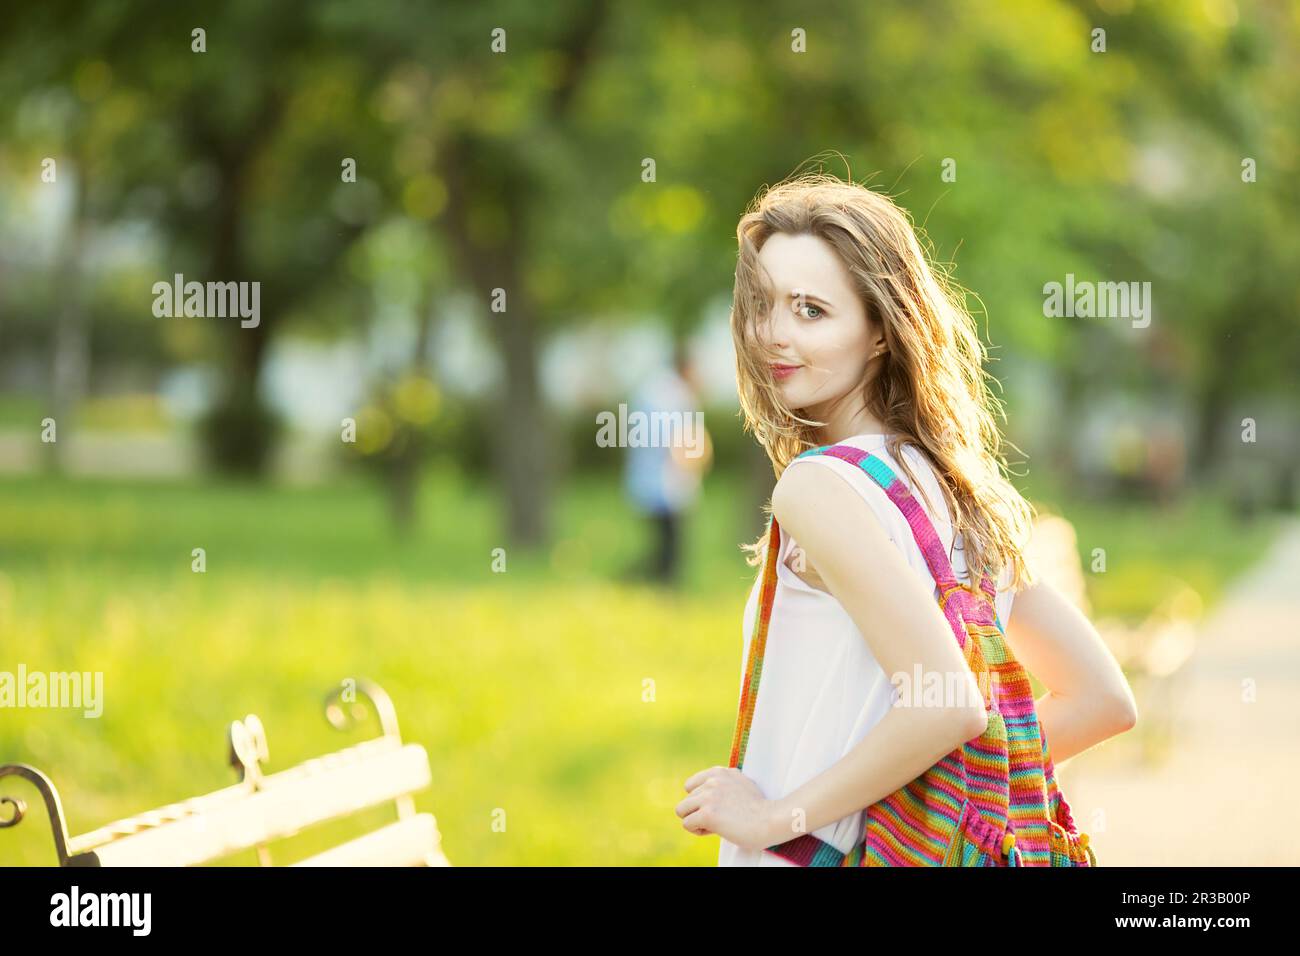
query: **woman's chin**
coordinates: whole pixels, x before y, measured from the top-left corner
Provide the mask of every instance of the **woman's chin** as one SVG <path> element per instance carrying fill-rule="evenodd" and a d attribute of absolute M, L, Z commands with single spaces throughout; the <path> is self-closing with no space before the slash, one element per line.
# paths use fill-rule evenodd
<path fill-rule="evenodd" d="M 792 407 L 802 407 L 808 400 L 807 396 L 803 394 L 803 390 L 787 381 L 777 380 L 775 383 L 786 403 Z"/>

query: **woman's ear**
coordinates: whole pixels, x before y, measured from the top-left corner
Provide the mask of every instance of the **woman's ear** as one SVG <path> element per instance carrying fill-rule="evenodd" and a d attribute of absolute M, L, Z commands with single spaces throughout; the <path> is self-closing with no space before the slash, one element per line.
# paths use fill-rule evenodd
<path fill-rule="evenodd" d="M 871 344 L 869 351 L 869 356 L 873 359 L 882 355 L 888 350 L 886 339 L 884 335 L 883 326 L 877 323 L 873 323 L 872 328 L 873 334 Z"/>

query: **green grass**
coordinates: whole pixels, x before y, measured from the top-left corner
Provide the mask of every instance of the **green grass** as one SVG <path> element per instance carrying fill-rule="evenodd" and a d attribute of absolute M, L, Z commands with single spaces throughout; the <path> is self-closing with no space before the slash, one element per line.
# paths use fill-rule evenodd
<path fill-rule="evenodd" d="M 104 715 L 94 721 L 63 711 L 13 711 L 0 738 L 5 753 L 39 765 L 55 778 L 75 831 L 233 781 L 223 762 L 225 728 L 230 720 L 255 711 L 266 725 L 273 770 L 354 741 L 326 725 L 318 705 L 323 692 L 345 677 L 371 676 L 393 696 L 404 736 L 428 748 L 435 782 L 416 802 L 437 815 L 453 863 L 585 863 L 602 860 L 708 863 L 708 848 L 673 829 L 676 789 L 691 772 L 726 759 L 739 641 L 735 607 L 681 606 L 670 632 L 662 625 L 670 607 L 650 593 L 601 587 L 551 593 L 524 585 L 503 593 L 414 586 L 388 578 L 276 586 L 253 574 L 230 575 L 215 588 L 210 575 L 113 587 L 91 597 L 75 572 L 48 578 L 43 598 L 16 615 L 6 601 L 6 633 L 45 633 L 44 647 L 21 654 L 29 669 L 103 670 L 105 685 Z M 5 832 L 5 862 L 39 862 L 49 856 L 43 822 Z M 498 809 L 506 811 L 506 833 L 494 832 L 490 823 Z M 654 681 L 653 702 L 642 700 L 645 680 Z M 295 851 L 322 848 L 304 835 Z"/>
<path fill-rule="evenodd" d="M 385 502 L 375 486 L 359 477 L 330 485 L 304 488 L 273 488 L 235 483 L 197 485 L 173 482 L 50 480 L 36 477 L 0 478 L 0 567 L 7 569 L 91 568 L 110 575 L 190 573 L 192 549 L 203 547 L 209 575 L 236 569 L 305 578 L 393 575 L 407 581 L 467 585 L 493 583 L 493 549 L 506 547 L 507 580 L 528 579 L 552 585 L 610 579 L 651 545 L 651 527 L 626 504 L 616 481 L 596 476 L 570 482 L 554 508 L 552 544 L 543 552 L 528 553 L 509 548 L 493 493 L 482 481 L 464 479 L 449 469 L 438 469 L 423 486 L 418 530 L 404 538 L 392 534 Z M 744 515 L 729 481 L 711 486 L 687 533 L 686 591 L 704 596 L 729 585 L 747 586 L 754 574 L 740 560 L 739 541 L 761 532 L 761 515 Z"/>
<path fill-rule="evenodd" d="M 714 477 L 687 536 L 689 584 L 679 596 L 615 582 L 615 573 L 650 545 L 649 531 L 624 504 L 617 482 L 596 476 L 570 482 L 556 505 L 556 545 L 541 554 L 507 553 L 507 573 L 491 572 L 491 549 L 505 544 L 489 489 L 440 469 L 423 488 L 421 528 L 406 543 L 393 540 L 377 489 L 361 481 L 304 489 L 212 484 L 112 482 L 34 478 L 0 479 L 0 669 L 103 671 L 105 706 L 98 720 L 54 709 L 0 711 L 0 760 L 34 763 L 54 777 L 73 833 L 231 783 L 223 736 L 229 721 L 255 711 L 268 729 L 270 772 L 359 739 L 332 730 L 319 711 L 324 692 L 346 677 L 370 676 L 392 694 L 404 737 L 427 747 L 435 780 L 416 805 L 437 815 L 448 857 L 457 865 L 627 864 L 713 865 L 718 841 L 687 836 L 673 811 L 689 774 L 728 758 L 740 664 L 740 618 L 752 579 L 735 546 L 760 528 L 734 483 Z M 1090 578 L 1096 613 L 1142 614 L 1174 577 L 1194 582 L 1209 597 L 1268 540 L 1268 522 L 1242 533 L 1215 502 L 1200 497 L 1170 512 L 1097 505 L 1068 507 L 1084 551 L 1104 540 L 1109 571 Z M 33 810 L 22 826 L 0 831 L 0 864 L 46 864 L 54 857 L 34 790 L 6 778 L 0 793 L 21 795 Z M 298 835 L 277 849 L 277 861 L 297 859 L 387 817 L 375 812 Z M 207 573 L 191 572 L 191 548 L 206 549 Z M 504 810 L 505 832 L 491 825 Z"/>

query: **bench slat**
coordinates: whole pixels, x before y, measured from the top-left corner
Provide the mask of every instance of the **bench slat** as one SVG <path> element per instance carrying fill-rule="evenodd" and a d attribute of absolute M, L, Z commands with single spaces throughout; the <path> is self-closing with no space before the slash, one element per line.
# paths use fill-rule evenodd
<path fill-rule="evenodd" d="M 450 866 L 441 850 L 441 838 L 433 814 L 421 813 L 411 818 L 397 822 L 293 864 L 300 867 L 369 866 Z"/>
<path fill-rule="evenodd" d="M 68 852 L 70 856 L 87 853 L 104 844 L 145 831 L 163 824 L 202 813 L 208 813 L 222 806 L 246 800 L 252 791 L 247 784 L 241 783 L 226 788 L 109 823 L 95 830 L 68 838 Z M 317 771 L 324 760 L 335 765 L 401 749 L 400 739 L 390 736 L 371 739 L 321 758 L 312 759 L 274 775 L 275 779 L 289 779 L 296 776 Z"/>
<path fill-rule="evenodd" d="M 390 745 L 368 748 L 363 745 L 315 759 L 261 779 L 259 792 L 249 792 L 243 799 L 223 802 L 207 810 L 92 848 L 100 866 L 187 866 L 205 862 L 260 844 L 291 835 L 308 826 L 339 817 L 425 788 L 431 781 L 427 753 L 420 744 Z M 378 744 L 385 738 L 366 743 Z"/>

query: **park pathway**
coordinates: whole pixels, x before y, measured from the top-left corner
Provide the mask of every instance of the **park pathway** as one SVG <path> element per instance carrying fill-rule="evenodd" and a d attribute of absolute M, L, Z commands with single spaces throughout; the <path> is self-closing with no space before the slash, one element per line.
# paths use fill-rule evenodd
<path fill-rule="evenodd" d="M 1061 766 L 1061 781 L 1079 827 L 1089 833 L 1101 866 L 1300 865 L 1300 831 L 1295 822 L 1295 800 L 1300 791 L 1300 519 L 1284 523 L 1269 555 L 1230 586 L 1223 599 L 1202 624 L 1195 651 L 1175 680 L 1168 753 L 1157 763 L 1144 763 L 1136 735 L 1141 731 L 1143 700 L 1138 694 L 1139 726 Z M 1247 699 L 1242 686 L 1253 681 L 1255 700 Z"/>

